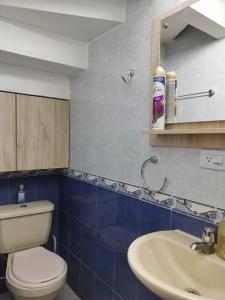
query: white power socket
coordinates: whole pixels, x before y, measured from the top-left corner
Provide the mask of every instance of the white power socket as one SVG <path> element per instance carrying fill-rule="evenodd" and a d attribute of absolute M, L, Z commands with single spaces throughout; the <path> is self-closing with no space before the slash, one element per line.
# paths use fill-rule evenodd
<path fill-rule="evenodd" d="M 200 167 L 203 168 L 218 170 L 225 170 L 225 151 L 206 150 L 201 150 L 200 153 Z"/>

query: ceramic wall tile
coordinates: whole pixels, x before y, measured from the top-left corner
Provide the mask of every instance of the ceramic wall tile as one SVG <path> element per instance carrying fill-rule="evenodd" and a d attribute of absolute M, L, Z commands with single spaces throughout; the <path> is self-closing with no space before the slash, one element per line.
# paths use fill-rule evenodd
<path fill-rule="evenodd" d="M 68 283 L 82 299 L 94 299 L 103 295 L 105 299 L 116 300 L 121 299 L 128 300 L 132 299 L 141 300 L 159 300 L 159 298 L 146 289 L 136 278 L 129 267 L 127 259 L 127 250 L 133 240 L 144 234 L 164 230 L 172 230 L 179 229 L 200 237 L 204 226 L 213 226 L 224 218 L 225 214 L 223 210 L 218 210 L 213 207 L 160 193 L 151 196 L 148 191 L 137 186 L 70 169 L 67 173 L 65 172 L 61 179 L 61 188 L 65 189 L 59 193 L 64 197 L 59 200 L 69 199 L 70 204 L 60 205 L 60 235 L 59 242 L 61 255 L 66 259 L 69 265 L 72 256 L 75 260 L 78 273 L 69 272 Z M 72 207 L 76 207 L 77 197 L 72 195 L 77 195 L 82 208 L 82 214 L 78 214 Z"/>
<path fill-rule="evenodd" d="M 71 168 L 140 186 L 140 167 L 144 160 L 155 152 L 161 157 L 161 164 L 157 165 L 154 174 L 146 171 L 146 179 L 157 187 L 161 182 L 162 176 L 167 176 L 169 183 L 165 192 L 172 195 L 213 206 L 217 206 L 222 202 L 222 198 L 216 198 L 215 193 L 217 186 L 217 172 L 199 168 L 199 150 L 194 151 L 190 149 L 173 149 L 149 146 L 149 137 L 142 134 L 142 129 L 149 126 L 149 100 L 151 96 L 151 78 L 149 77 L 151 69 L 151 23 L 154 17 L 182 2 L 182 0 L 171 1 L 167 0 L 160 3 L 156 0 L 128 0 L 127 5 L 127 11 L 126 22 L 112 31 L 90 44 L 89 69 L 71 80 L 72 95 L 71 116 Z M 125 84 L 120 77 L 126 73 L 128 68 L 135 68 L 135 76 L 129 84 Z M 193 74 L 196 66 L 190 63 L 186 71 Z M 207 62 L 212 55 L 211 47 L 204 55 Z M 216 69 L 217 64 L 210 62 L 210 66 Z M 78 101 L 83 103 L 82 110 L 77 102 Z M 202 53 L 202 46 L 197 50 Z M 219 82 L 217 89 L 221 90 Z M 83 129 L 89 127 L 88 132 Z M 204 115 L 208 112 L 203 109 Z M 218 40 L 218 48 L 221 48 Z M 222 77 L 222 71 L 218 70 Z"/>

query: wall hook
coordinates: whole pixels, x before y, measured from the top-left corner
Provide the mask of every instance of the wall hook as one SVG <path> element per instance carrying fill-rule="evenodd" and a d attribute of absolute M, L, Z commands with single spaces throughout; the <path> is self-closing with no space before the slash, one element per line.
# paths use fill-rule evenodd
<path fill-rule="evenodd" d="M 129 83 L 134 75 L 135 75 L 135 70 L 133 69 L 128 69 L 128 72 L 126 76 L 122 76 L 122 78 L 125 83 Z"/>
<path fill-rule="evenodd" d="M 165 176 L 163 183 L 159 189 L 157 190 L 153 190 L 147 183 L 144 176 L 144 172 L 145 168 L 149 163 L 154 164 L 155 164 L 159 161 L 159 157 L 155 155 L 153 156 L 152 156 L 148 159 L 145 160 L 142 165 L 141 170 L 141 176 L 142 182 L 145 188 L 147 188 L 149 190 L 150 194 L 153 194 L 157 192 L 161 192 L 164 188 L 167 183 L 167 179 Z"/>

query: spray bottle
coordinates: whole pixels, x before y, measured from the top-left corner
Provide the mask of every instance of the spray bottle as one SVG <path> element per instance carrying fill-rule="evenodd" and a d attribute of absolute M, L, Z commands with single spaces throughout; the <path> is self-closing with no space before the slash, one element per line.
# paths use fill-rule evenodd
<path fill-rule="evenodd" d="M 164 129 L 165 127 L 165 98 L 166 90 L 165 92 L 166 82 L 166 73 L 164 69 L 162 67 L 158 66 L 154 72 L 153 81 L 153 129 Z"/>
<path fill-rule="evenodd" d="M 172 71 L 166 74 L 166 115 L 165 119 L 166 123 L 175 123 L 176 121 L 176 109 L 177 91 L 177 75 L 175 71 Z"/>

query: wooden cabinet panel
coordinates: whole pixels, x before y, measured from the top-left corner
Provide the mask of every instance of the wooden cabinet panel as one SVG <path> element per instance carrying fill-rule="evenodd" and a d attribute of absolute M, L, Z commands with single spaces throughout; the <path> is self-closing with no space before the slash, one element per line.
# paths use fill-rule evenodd
<path fill-rule="evenodd" d="M 54 168 L 61 168 L 68 167 L 69 155 L 69 101 L 60 100 L 24 95 L 17 95 L 17 170 L 49 169 Z"/>
<path fill-rule="evenodd" d="M 16 111 L 15 94 L 0 92 L 0 172 L 9 171 L 16 171 Z"/>

